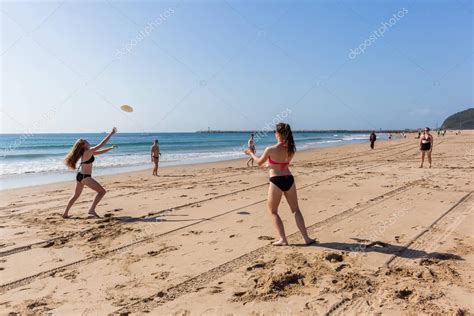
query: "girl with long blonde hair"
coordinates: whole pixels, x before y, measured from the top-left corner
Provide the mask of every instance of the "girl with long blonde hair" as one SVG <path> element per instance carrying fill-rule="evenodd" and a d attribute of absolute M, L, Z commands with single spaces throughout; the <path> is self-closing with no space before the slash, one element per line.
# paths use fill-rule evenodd
<path fill-rule="evenodd" d="M 102 149 L 110 139 L 118 130 L 114 127 L 110 133 L 97 145 L 92 147 L 88 141 L 84 139 L 80 139 L 76 141 L 71 150 L 67 155 L 64 160 L 65 165 L 72 170 L 76 169 L 77 162 L 81 159 L 80 170 L 76 176 L 76 185 L 75 192 L 71 198 L 70 198 L 62 218 L 69 218 L 69 210 L 80 196 L 84 187 L 87 186 L 98 193 L 97 194 L 88 212 L 90 217 L 100 218 L 95 209 L 97 205 L 107 192 L 92 176 L 92 169 L 95 159 L 94 155 L 100 155 L 108 152 L 117 146 L 112 146 L 108 148 Z"/>

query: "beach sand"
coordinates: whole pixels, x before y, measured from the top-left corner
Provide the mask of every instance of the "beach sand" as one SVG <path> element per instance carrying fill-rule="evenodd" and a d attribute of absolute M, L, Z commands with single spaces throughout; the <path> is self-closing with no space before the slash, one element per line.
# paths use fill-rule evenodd
<path fill-rule="evenodd" d="M 449 132 L 444 138 L 434 135 L 433 168 L 419 169 L 418 141 L 411 135 L 402 140 L 378 141 L 374 151 L 366 144 L 298 152 L 292 167 L 297 183 L 300 205 L 311 235 L 319 240 L 317 244 L 304 248 L 287 203 L 282 201 L 280 211 L 291 246 L 273 248 L 270 244 L 276 234 L 266 207 L 268 177 L 265 171 L 257 167 L 247 168 L 244 160 L 165 168 L 159 169 L 160 177 L 151 177 L 151 170 L 97 178 L 109 191 L 96 211 L 105 217 L 97 221 L 85 217 L 94 194 L 87 188 L 71 212 L 73 219 L 63 220 L 60 216 L 75 185 L 74 181 L 35 187 L 3 191 L 0 207 L 1 227 L 0 256 L 0 313 L 86 315 L 124 313 L 171 315 L 288 314 L 304 315 L 325 314 L 421 314 L 474 312 L 474 195 L 474 131 L 464 131 L 460 137 Z"/>

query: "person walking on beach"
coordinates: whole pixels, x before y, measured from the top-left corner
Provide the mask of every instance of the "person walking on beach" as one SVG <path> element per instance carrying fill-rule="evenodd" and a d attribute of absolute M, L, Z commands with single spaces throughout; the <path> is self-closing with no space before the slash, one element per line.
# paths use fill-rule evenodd
<path fill-rule="evenodd" d="M 429 167 L 431 168 L 432 162 L 432 157 L 431 157 L 433 146 L 433 137 L 430 133 L 430 128 L 426 127 L 423 134 L 420 138 L 421 163 L 420 168 L 423 168 L 426 153 L 428 156 Z"/>
<path fill-rule="evenodd" d="M 254 134 L 252 132 L 248 141 L 248 149 L 254 154 L 256 154 L 256 150 L 254 138 Z M 247 162 L 247 166 L 251 166 L 249 164 L 251 163 L 252 167 L 254 164 L 254 159 L 251 157 L 250 157 Z"/>
<path fill-rule="evenodd" d="M 296 150 L 295 144 L 290 126 L 285 123 L 280 123 L 276 125 L 275 136 L 277 142 L 275 145 L 267 147 L 264 151 L 261 157 L 256 156 L 249 148 L 244 152 L 252 157 L 260 167 L 267 162 L 270 178 L 270 183 L 268 193 L 267 205 L 273 220 L 280 239 L 272 244 L 276 246 L 284 246 L 288 245 L 288 241 L 285 232 L 283 223 L 278 213 L 278 208 L 283 194 L 284 195 L 294 215 L 297 226 L 301 233 L 306 245 L 312 244 L 316 241 L 309 237 L 307 231 L 305 224 L 304 219 L 298 204 L 297 191 L 294 179 L 289 168 L 290 163 L 295 154 Z"/>
<path fill-rule="evenodd" d="M 374 131 L 371 132 L 373 133 L 371 133 L 369 138 L 370 142 L 370 145 L 371 149 L 374 149 L 374 145 L 376 140 L 376 135 Z"/>
<path fill-rule="evenodd" d="M 154 176 L 158 176 L 157 172 L 158 172 L 159 161 L 159 157 L 161 154 L 159 148 L 159 143 L 158 139 L 155 139 L 153 144 L 151 147 L 151 152 L 150 150 L 151 158 L 151 162 L 154 163 L 154 167 L 152 175 Z"/>
<path fill-rule="evenodd" d="M 64 160 L 65 165 L 75 171 L 77 162 L 81 159 L 80 170 L 76 176 L 76 186 L 74 195 L 70 198 L 66 208 L 62 216 L 64 218 L 68 218 L 69 216 L 68 212 L 73 205 L 80 196 L 83 190 L 84 186 L 87 186 L 98 193 L 97 194 L 88 212 L 89 217 L 100 218 L 96 211 L 96 207 L 100 201 L 105 196 L 106 191 L 92 176 L 93 163 L 95 160 L 95 156 L 104 154 L 117 147 L 115 145 L 108 148 L 102 149 L 109 141 L 112 136 L 117 132 L 115 126 L 110 133 L 96 146 L 92 147 L 88 141 L 84 139 L 77 140 L 70 151 L 67 155 Z"/>

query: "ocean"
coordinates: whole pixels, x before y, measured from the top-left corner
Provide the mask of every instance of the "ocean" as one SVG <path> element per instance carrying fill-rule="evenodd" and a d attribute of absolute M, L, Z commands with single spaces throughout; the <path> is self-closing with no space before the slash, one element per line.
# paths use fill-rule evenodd
<path fill-rule="evenodd" d="M 160 166 L 167 166 L 237 159 L 246 157 L 242 150 L 246 147 L 249 134 L 238 132 L 215 132 L 211 133 L 117 133 L 111 140 L 109 145 L 116 144 L 118 148 L 97 158 L 94 164 L 94 175 L 103 175 L 151 168 L 149 151 L 153 140 L 158 138 L 162 155 L 160 159 Z M 85 138 L 92 144 L 98 143 L 106 134 L 0 134 L 0 189 L 6 189 L 71 180 L 75 180 L 75 172 L 67 169 L 63 163 L 64 157 L 78 138 Z M 365 133 L 343 132 L 339 133 L 329 132 L 298 132 L 294 134 L 297 150 L 334 146 L 355 143 L 367 142 L 369 135 Z M 260 132 L 255 137 L 256 141 L 257 153 L 261 153 L 265 147 L 275 142 L 273 132 L 264 133 Z"/>

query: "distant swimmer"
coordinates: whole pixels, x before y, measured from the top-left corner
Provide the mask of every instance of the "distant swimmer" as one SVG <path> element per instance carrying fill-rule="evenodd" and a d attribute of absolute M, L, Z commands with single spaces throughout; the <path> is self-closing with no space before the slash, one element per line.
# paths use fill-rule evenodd
<path fill-rule="evenodd" d="M 389 133 L 388 138 L 390 141 L 392 139 L 392 135 L 393 134 Z"/>
<path fill-rule="evenodd" d="M 420 168 L 423 168 L 426 153 L 428 156 L 428 161 L 431 169 L 432 161 L 432 157 L 431 157 L 433 146 L 433 137 L 430 133 L 430 128 L 426 127 L 423 134 L 420 138 L 420 142 L 421 158 L 421 163 Z"/>
<path fill-rule="evenodd" d="M 88 212 L 90 217 L 99 218 L 99 216 L 96 212 L 96 207 L 100 201 L 105 196 L 106 191 L 92 176 L 92 171 L 93 163 L 95 160 L 95 156 L 106 153 L 118 146 L 114 146 L 100 150 L 101 148 L 107 144 L 110 139 L 118 130 L 114 127 L 110 133 L 96 146 L 92 147 L 88 141 L 84 139 L 78 139 L 65 158 L 64 162 L 70 169 L 75 170 L 77 162 L 81 159 L 80 170 L 76 176 L 76 186 L 74 195 L 70 199 L 62 218 L 68 218 L 69 216 L 68 212 L 75 202 L 80 196 L 85 185 L 97 192 L 97 194 Z"/>
<path fill-rule="evenodd" d="M 154 167 L 152 175 L 154 176 L 158 176 L 157 171 L 158 173 L 159 160 L 159 156 L 161 156 L 161 153 L 159 147 L 159 143 L 158 139 L 155 139 L 151 148 L 150 155 L 151 153 L 151 161 L 154 165 Z"/>
<path fill-rule="evenodd" d="M 371 149 L 374 149 L 374 145 L 376 140 L 376 135 L 374 131 L 371 132 L 373 133 L 371 133 L 369 138 L 370 144 Z"/>
<path fill-rule="evenodd" d="M 256 154 L 256 150 L 254 138 L 254 134 L 252 132 L 248 141 L 248 149 L 254 154 Z M 253 167 L 254 163 L 254 159 L 251 157 L 250 157 L 247 162 L 247 166 L 250 166 L 250 162 Z"/>
<path fill-rule="evenodd" d="M 251 156 L 256 162 L 260 166 L 267 162 L 270 178 L 270 183 L 268 193 L 267 205 L 272 217 L 280 239 L 272 244 L 276 246 L 284 246 L 288 245 L 288 241 L 285 232 L 283 223 L 278 213 L 278 208 L 283 194 L 284 195 L 295 217 L 296 224 L 304 239 L 305 244 L 310 245 L 316 241 L 309 237 L 307 231 L 303 217 L 298 204 L 297 191 L 293 177 L 289 168 L 290 163 L 295 154 L 296 150 L 295 144 L 290 126 L 285 123 L 276 124 L 275 137 L 277 141 L 275 145 L 267 147 L 264 151 L 261 157 L 256 156 L 249 148 L 244 152 Z"/>

